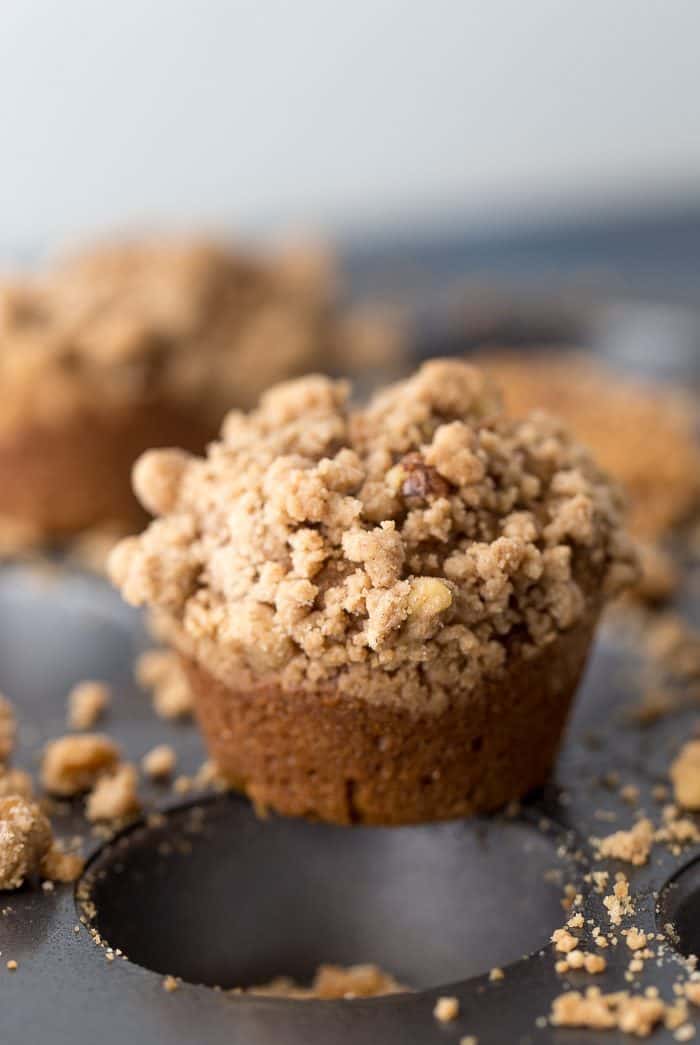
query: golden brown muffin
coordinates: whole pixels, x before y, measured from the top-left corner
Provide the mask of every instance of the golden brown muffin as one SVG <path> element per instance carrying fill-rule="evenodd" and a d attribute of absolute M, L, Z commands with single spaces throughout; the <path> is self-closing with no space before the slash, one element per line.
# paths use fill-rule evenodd
<path fill-rule="evenodd" d="M 146 454 L 134 470 L 135 489 L 146 507 L 160 517 L 140 536 L 122 542 L 111 555 L 111 574 L 129 602 L 151 606 L 185 661 L 206 739 L 224 774 L 259 802 L 284 812 L 340 821 L 399 823 L 456 816 L 494 808 L 544 782 L 553 758 L 602 602 L 634 576 L 631 549 L 619 530 L 617 493 L 587 455 L 556 422 L 544 418 L 512 421 L 503 413 L 497 392 L 478 370 L 463 363 L 433 360 L 408 380 L 387 388 L 362 409 L 349 408 L 347 385 L 316 376 L 280 385 L 264 394 L 257 411 L 230 414 L 205 460 L 173 452 Z"/>
<path fill-rule="evenodd" d="M 225 412 L 233 406 L 251 406 L 270 382 L 304 372 L 310 366 L 331 367 L 347 347 L 369 336 L 372 320 L 341 320 L 333 306 L 334 279 L 319 253 L 301 249 L 263 258 L 237 253 L 211 242 L 194 241 L 142 241 L 104 247 L 64 261 L 40 276 L 0 287 L 0 379 L 5 397 L 0 428 L 0 518 L 22 520 L 45 536 L 60 536 L 101 523 L 138 524 L 143 518 L 130 491 L 129 469 L 140 452 L 151 446 L 177 445 L 199 452 L 214 435 Z"/>

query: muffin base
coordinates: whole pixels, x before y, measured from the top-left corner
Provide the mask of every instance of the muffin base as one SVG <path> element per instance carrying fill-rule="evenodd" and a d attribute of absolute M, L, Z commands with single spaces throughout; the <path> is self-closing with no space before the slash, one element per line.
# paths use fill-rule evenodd
<path fill-rule="evenodd" d="M 131 471 L 134 461 L 144 450 L 156 446 L 176 446 L 200 452 L 215 432 L 198 418 L 180 407 L 160 402 L 143 402 L 122 408 L 83 408 L 56 424 L 30 423 L 0 439 L 0 516 L 20 520 L 47 538 L 60 538 L 102 523 L 139 527 L 146 518 L 131 490 Z"/>
<path fill-rule="evenodd" d="M 487 681 L 475 691 L 459 695 L 443 713 L 416 715 L 407 710 L 340 695 L 331 686 L 313 691 L 285 691 L 273 680 L 242 680 L 239 688 L 228 687 L 191 659 L 182 658 L 194 694 L 196 713 L 209 750 L 224 777 L 263 808 L 340 823 L 401 824 L 454 818 L 492 811 L 542 785 L 551 771 L 574 692 L 584 668 L 597 616 L 597 609 L 530 660 L 515 656 L 502 678 Z"/>

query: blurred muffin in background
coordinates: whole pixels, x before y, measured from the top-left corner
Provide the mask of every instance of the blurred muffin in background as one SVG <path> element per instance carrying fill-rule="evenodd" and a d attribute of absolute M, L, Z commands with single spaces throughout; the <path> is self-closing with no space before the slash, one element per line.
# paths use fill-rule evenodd
<path fill-rule="evenodd" d="M 551 351 L 530 355 L 494 351 L 480 355 L 480 363 L 501 386 L 507 409 L 519 417 L 538 407 L 559 417 L 568 425 L 580 441 L 590 449 L 602 467 L 622 484 L 628 499 L 628 528 L 638 541 L 644 573 L 636 594 L 652 601 L 667 596 L 675 583 L 675 567 L 658 542 L 691 518 L 700 506 L 700 450 L 697 413 L 689 396 L 677 387 L 660 384 L 653 385 L 617 372 L 581 352 Z"/>
<path fill-rule="evenodd" d="M 354 343 L 365 344 L 372 329 L 372 317 L 341 316 L 336 307 L 335 275 L 329 258 L 321 249 L 292 247 L 267 257 L 233 251 L 213 241 L 195 240 L 153 240 L 108 244 L 59 261 L 50 271 L 0 285 L 0 381 L 5 405 L 0 422 L 0 516 L 43 538 L 58 538 L 101 524 L 133 526 L 141 517 L 129 483 L 132 462 L 147 447 L 174 445 L 201 451 L 230 407 L 249 407 L 270 383 L 313 369 L 338 369 L 343 362 L 352 363 Z M 374 328 L 380 351 L 382 344 L 382 324 Z"/>

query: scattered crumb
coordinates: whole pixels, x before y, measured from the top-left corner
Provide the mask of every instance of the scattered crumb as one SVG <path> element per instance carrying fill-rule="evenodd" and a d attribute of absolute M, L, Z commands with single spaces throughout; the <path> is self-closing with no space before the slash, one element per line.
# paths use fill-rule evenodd
<path fill-rule="evenodd" d="M 691 811 L 700 810 L 700 740 L 691 740 L 685 744 L 672 764 L 669 773 L 673 787 L 675 799 L 680 806 Z"/>
<path fill-rule="evenodd" d="M 246 989 L 245 993 L 266 996 L 292 998 L 300 1000 L 328 1000 L 344 998 L 373 997 L 405 992 L 409 989 L 402 985 L 392 976 L 381 969 L 375 964 L 365 963 L 345 967 L 336 965 L 320 965 L 310 987 L 302 987 L 287 977 L 278 977 L 265 984 L 259 985 Z M 237 994 L 242 993 L 241 989 L 235 989 L 232 993 Z"/>
<path fill-rule="evenodd" d="M 583 994 L 578 991 L 569 991 L 554 999 L 549 1020 L 553 1026 L 576 1027 L 600 1030 L 617 1028 L 625 1033 L 633 1034 L 639 1037 L 647 1037 L 664 1018 L 665 1004 L 659 999 L 630 994 L 624 991 L 603 995 L 598 988 L 591 987 Z"/>
<path fill-rule="evenodd" d="M 166 975 L 162 982 L 162 987 L 166 992 L 171 993 L 179 989 L 180 985 L 180 981 L 175 977 L 171 975 Z"/>
<path fill-rule="evenodd" d="M 626 941 L 628 948 L 634 951 L 642 949 L 647 946 L 647 937 L 645 933 L 635 928 L 629 930 L 626 936 Z"/>
<path fill-rule="evenodd" d="M 495 967 L 490 970 L 489 975 L 489 980 L 492 982 L 496 982 L 504 979 L 505 974 L 502 969 L 498 967 Z"/>
<path fill-rule="evenodd" d="M 143 758 L 141 764 L 144 773 L 149 777 L 156 780 L 168 777 L 172 774 L 176 763 L 176 755 L 172 747 L 165 744 L 161 744 L 151 749 Z"/>
<path fill-rule="evenodd" d="M 85 680 L 77 684 L 70 692 L 68 696 L 68 724 L 72 729 L 80 730 L 92 728 L 110 703 L 111 695 L 109 687 L 103 682 Z"/>
<path fill-rule="evenodd" d="M 89 821 L 116 820 L 134 814 L 140 810 L 141 805 L 137 792 L 138 775 L 134 766 L 129 763 L 122 763 L 111 773 L 100 777 L 88 797 L 86 803 L 86 816 Z"/>
<path fill-rule="evenodd" d="M 10 701 L 0 694 L 0 763 L 7 761 L 12 753 L 14 747 L 16 735 L 16 722 L 13 707 Z"/>
<path fill-rule="evenodd" d="M 19 968 L 17 960 L 11 959 L 7 961 L 6 966 L 9 971 L 15 971 Z"/>
<path fill-rule="evenodd" d="M 119 750 L 111 739 L 101 734 L 87 734 L 79 736 L 65 736 L 50 741 L 45 747 L 41 770 L 41 777 L 44 787 L 51 793 L 64 796 L 72 796 L 88 790 L 94 785 L 100 775 L 113 769 L 119 761 Z"/>
<path fill-rule="evenodd" d="M 31 776 L 25 771 L 18 769 L 6 768 L 0 765 L 0 798 L 16 795 L 29 799 L 33 797 L 33 784 Z"/>
<path fill-rule="evenodd" d="M 647 862 L 654 840 L 654 829 L 652 823 L 648 818 L 640 819 L 630 830 L 621 830 L 613 833 L 604 838 L 596 840 L 597 846 L 596 856 L 600 859 L 615 859 L 625 861 L 637 866 L 643 865 Z"/>
<path fill-rule="evenodd" d="M 153 707 L 159 716 L 166 719 L 172 719 L 191 715 L 193 708 L 193 698 L 178 657 L 173 651 L 162 649 L 152 649 L 141 654 L 136 662 L 135 673 L 136 679 L 141 686 L 152 691 Z"/>
<path fill-rule="evenodd" d="M 19 796 L 8 796 L 0 800 L 0 889 L 17 889 L 22 885 L 25 879 L 39 872 L 41 863 L 52 842 L 52 834 L 50 824 L 38 805 Z"/>
<path fill-rule="evenodd" d="M 624 917 L 634 913 L 634 907 L 629 894 L 629 886 L 625 876 L 618 876 L 614 886 L 612 894 L 604 897 L 603 902 L 608 911 L 610 920 L 613 925 L 619 925 Z"/>
<path fill-rule="evenodd" d="M 565 928 L 559 928 L 552 933 L 551 940 L 555 945 L 555 949 L 560 952 L 565 953 L 571 952 L 578 947 L 579 940 Z"/>
<path fill-rule="evenodd" d="M 455 1020 L 459 1013 L 459 1002 L 457 998 L 453 996 L 441 996 L 436 1003 L 433 1012 L 435 1018 L 441 1022 L 449 1022 Z"/>
<path fill-rule="evenodd" d="M 75 881 L 83 871 L 84 865 L 84 859 L 77 854 L 64 852 L 55 842 L 49 849 L 43 858 L 41 864 L 41 875 L 52 881 L 57 881 L 63 883 L 69 883 Z"/>

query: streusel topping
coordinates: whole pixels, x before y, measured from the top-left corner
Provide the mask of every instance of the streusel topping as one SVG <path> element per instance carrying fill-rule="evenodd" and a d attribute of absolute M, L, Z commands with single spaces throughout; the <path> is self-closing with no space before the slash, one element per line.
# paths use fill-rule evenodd
<path fill-rule="evenodd" d="M 468 692 L 485 676 L 496 676 L 511 655 L 530 656 L 582 619 L 604 594 L 614 594 L 635 575 L 632 554 L 619 526 L 620 497 L 587 454 L 555 421 L 538 415 L 514 422 L 503 413 L 498 393 L 481 371 L 460 362 L 433 360 L 413 376 L 381 392 L 364 409 L 349 406 L 347 384 L 315 376 L 281 384 L 264 394 L 256 411 L 230 413 L 205 460 L 165 451 L 147 452 L 134 469 L 138 497 L 159 516 L 141 536 L 120 542 L 111 558 L 111 574 L 129 602 L 153 606 L 168 622 L 176 645 L 231 685 L 244 671 L 257 678 L 274 675 L 286 689 L 330 683 L 346 693 L 423 709 L 439 709 L 458 692 Z"/>
<path fill-rule="evenodd" d="M 51 422 L 82 405 L 106 404 L 121 407 L 150 396 L 192 407 L 215 425 L 231 405 L 249 407 L 270 383 L 325 363 L 328 353 L 342 354 L 373 327 L 372 318 L 341 322 L 331 307 L 335 280 L 318 252 L 299 248 L 260 258 L 251 253 L 235 252 L 209 241 L 144 241 L 104 246 L 60 262 L 43 274 L 0 284 L 0 382 L 7 391 L 1 424 L 8 429 L 29 415 L 35 420 Z M 373 324 L 388 331 L 387 324 Z"/>

